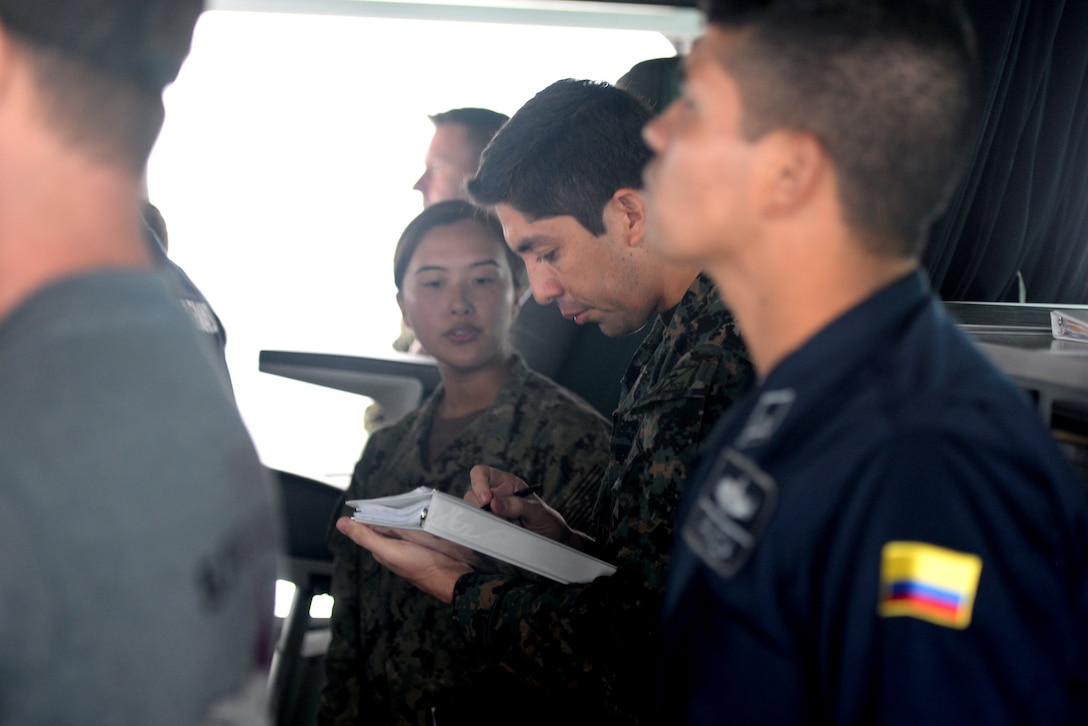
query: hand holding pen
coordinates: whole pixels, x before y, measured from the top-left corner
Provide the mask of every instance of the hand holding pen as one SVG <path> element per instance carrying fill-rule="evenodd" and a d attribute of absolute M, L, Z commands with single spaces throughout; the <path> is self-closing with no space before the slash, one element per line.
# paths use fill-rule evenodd
<path fill-rule="evenodd" d="M 593 544 L 591 539 L 569 527 L 560 513 L 550 507 L 540 498 L 532 496 L 543 491 L 541 486 L 529 486 L 525 481 L 514 475 L 488 466 L 478 465 L 470 471 L 471 491 L 464 497 L 478 506 L 541 535 L 582 550 Z"/>
<path fill-rule="evenodd" d="M 511 496 L 522 498 L 524 498 L 535 494 L 538 495 L 543 491 L 543 487 L 539 485 L 533 485 L 514 491 Z M 480 507 L 485 511 L 491 512 L 491 502 L 489 502 Z"/>

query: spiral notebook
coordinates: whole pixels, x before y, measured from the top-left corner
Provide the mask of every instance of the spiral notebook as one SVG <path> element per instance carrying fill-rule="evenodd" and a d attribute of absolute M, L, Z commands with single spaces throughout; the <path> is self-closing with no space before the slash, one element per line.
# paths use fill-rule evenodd
<path fill-rule="evenodd" d="M 465 547 L 475 552 L 561 583 L 582 583 L 613 574 L 616 569 L 613 565 L 526 529 L 477 507 L 460 498 L 426 487 L 420 487 L 404 494 L 370 499 L 346 501 L 347 505 L 355 509 L 352 519 L 367 524 L 405 530 L 423 531 L 433 536 Z"/>

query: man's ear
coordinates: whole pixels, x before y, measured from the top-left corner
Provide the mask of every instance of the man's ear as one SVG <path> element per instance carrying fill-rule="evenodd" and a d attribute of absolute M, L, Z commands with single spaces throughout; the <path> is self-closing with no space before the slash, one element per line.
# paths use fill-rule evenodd
<path fill-rule="evenodd" d="M 621 188 L 614 193 L 610 201 L 620 213 L 624 231 L 627 236 L 628 245 L 634 247 L 641 243 L 645 232 L 646 216 L 646 202 L 641 190 L 630 188 Z"/>
<path fill-rule="evenodd" d="M 777 131 L 764 139 L 766 162 L 762 194 L 762 206 L 765 212 L 773 216 L 778 216 L 791 214 L 807 203 L 815 192 L 827 170 L 827 159 L 823 147 L 811 133 L 799 131 Z"/>

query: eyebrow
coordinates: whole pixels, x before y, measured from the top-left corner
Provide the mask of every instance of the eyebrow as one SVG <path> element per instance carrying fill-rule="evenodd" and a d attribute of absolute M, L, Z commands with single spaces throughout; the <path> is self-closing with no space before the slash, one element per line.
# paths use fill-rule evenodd
<path fill-rule="evenodd" d="M 532 251 L 534 247 L 547 242 L 546 238 L 540 235 L 536 235 L 527 238 L 518 244 L 515 251 L 519 254 L 526 254 Z"/>
<path fill-rule="evenodd" d="M 417 268 L 413 274 L 417 275 L 429 272 L 448 272 L 449 268 L 439 265 L 427 265 Z M 470 264 L 468 268 L 475 268 L 488 266 L 499 267 L 499 263 L 493 259 L 487 259 L 478 261 Z"/>

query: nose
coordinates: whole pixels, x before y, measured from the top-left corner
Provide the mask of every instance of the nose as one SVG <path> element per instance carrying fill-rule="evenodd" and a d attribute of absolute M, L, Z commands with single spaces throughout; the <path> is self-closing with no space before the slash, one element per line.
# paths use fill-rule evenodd
<path fill-rule="evenodd" d="M 469 284 L 451 287 L 454 292 L 450 301 L 450 312 L 454 315 L 463 316 L 472 315 L 475 311 L 475 306 L 471 297 L 471 289 Z"/>
<path fill-rule="evenodd" d="M 413 190 L 418 191 L 426 195 L 428 184 L 429 171 L 425 171 L 414 184 Z"/>
<path fill-rule="evenodd" d="M 546 305 L 555 301 L 562 293 L 562 288 L 556 275 L 551 271 L 536 263 L 528 263 L 527 269 L 531 290 L 535 301 L 541 305 Z"/>

